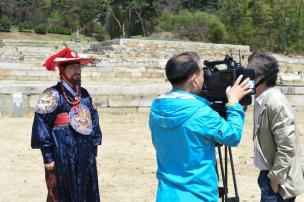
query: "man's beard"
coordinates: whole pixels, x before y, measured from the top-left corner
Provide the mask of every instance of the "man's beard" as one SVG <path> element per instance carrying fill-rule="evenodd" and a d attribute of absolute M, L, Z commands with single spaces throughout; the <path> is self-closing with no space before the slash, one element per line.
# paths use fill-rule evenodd
<path fill-rule="evenodd" d="M 81 86 L 81 75 L 80 74 L 77 74 L 73 75 L 73 76 L 71 80 L 74 85 Z"/>

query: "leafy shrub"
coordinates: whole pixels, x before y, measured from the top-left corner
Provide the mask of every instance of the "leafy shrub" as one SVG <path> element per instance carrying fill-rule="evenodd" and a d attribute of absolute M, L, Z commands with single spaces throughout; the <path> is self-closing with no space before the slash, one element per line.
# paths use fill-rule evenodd
<path fill-rule="evenodd" d="M 166 10 L 162 12 L 160 16 L 157 20 L 158 24 L 159 27 L 168 32 L 173 31 L 174 29 L 174 17 L 175 17 L 170 11 Z"/>
<path fill-rule="evenodd" d="M 107 39 L 107 35 L 103 27 L 99 24 L 95 24 L 95 30 L 93 35 L 96 40 L 99 41 L 103 41 Z"/>
<path fill-rule="evenodd" d="M 71 29 L 66 28 L 57 26 L 52 26 L 48 28 L 48 33 L 58 34 L 67 35 L 71 35 L 72 32 Z"/>
<path fill-rule="evenodd" d="M 3 16 L 0 20 L 0 31 L 5 32 L 9 32 L 11 27 L 11 23 L 9 18 L 7 16 Z"/>
<path fill-rule="evenodd" d="M 32 30 L 34 26 L 29 22 L 24 22 L 22 23 L 23 22 L 19 23 L 18 28 L 19 32 L 32 32 Z"/>
<path fill-rule="evenodd" d="M 48 30 L 48 26 L 45 24 L 38 24 L 40 25 L 36 26 L 34 31 L 36 32 L 34 33 L 41 34 L 47 34 Z"/>

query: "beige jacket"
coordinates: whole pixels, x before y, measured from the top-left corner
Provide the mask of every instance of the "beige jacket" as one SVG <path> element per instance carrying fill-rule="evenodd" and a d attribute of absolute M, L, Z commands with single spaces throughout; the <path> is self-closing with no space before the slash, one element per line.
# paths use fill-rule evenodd
<path fill-rule="evenodd" d="M 257 149 L 268 166 L 271 169 L 268 175 L 269 178 L 279 183 L 280 185 L 279 193 L 284 199 L 299 195 L 304 192 L 304 168 L 301 155 L 299 138 L 296 129 L 295 120 L 286 97 L 276 88 L 270 88 L 267 96 L 262 103 L 258 120 L 258 124 L 254 128 L 254 136 L 258 137 Z"/>

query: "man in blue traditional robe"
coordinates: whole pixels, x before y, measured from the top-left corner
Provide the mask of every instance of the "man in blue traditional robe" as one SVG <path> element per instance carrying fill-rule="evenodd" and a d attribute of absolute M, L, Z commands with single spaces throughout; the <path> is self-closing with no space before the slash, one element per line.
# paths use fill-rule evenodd
<path fill-rule="evenodd" d="M 60 81 L 55 85 L 45 90 L 40 96 L 35 111 L 34 124 L 33 122 L 31 144 L 32 148 L 41 150 L 42 155 L 45 168 L 45 174 L 48 191 L 47 201 L 72 202 L 95 202 L 100 201 L 98 183 L 98 178 L 96 162 L 97 148 L 101 143 L 102 136 L 99 124 L 99 119 L 97 111 L 92 103 L 92 99 L 86 89 L 80 87 L 82 66 L 83 65 L 93 62 L 93 58 L 82 57 L 73 51 L 66 47 L 66 48 L 48 58 L 44 65 L 49 70 L 54 70 L 57 65 L 60 73 Z"/>
<path fill-rule="evenodd" d="M 186 52 L 173 57 L 167 62 L 166 69 L 166 75 L 172 86 L 172 90 L 160 96 L 153 101 L 150 113 L 150 117 L 149 121 L 153 144 L 156 151 L 158 170 L 157 168 L 158 187 L 156 199 L 157 202 L 218 202 L 218 180 L 216 172 L 215 143 L 219 143 L 230 146 L 235 146 L 240 142 L 244 121 L 244 112 L 240 104 L 238 103 L 241 98 L 250 92 L 248 83 L 249 79 L 246 79 L 241 83 L 242 75 L 237 79 L 234 85 L 226 89 L 227 98 L 229 102 L 226 104 L 227 120 L 223 119 L 219 114 L 210 107 L 210 102 L 204 98 L 199 96 L 204 82 L 204 73 L 202 64 L 197 54 L 190 52 Z"/>

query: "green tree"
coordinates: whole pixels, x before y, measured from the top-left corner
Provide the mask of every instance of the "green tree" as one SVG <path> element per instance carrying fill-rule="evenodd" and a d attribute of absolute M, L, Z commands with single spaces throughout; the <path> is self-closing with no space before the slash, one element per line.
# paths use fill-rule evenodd
<path fill-rule="evenodd" d="M 110 2 L 109 0 L 80 0 L 79 3 L 79 21 L 85 35 L 90 36 L 94 33 L 95 28 L 96 24 L 100 19 L 101 17 L 101 13 L 106 13 Z"/>
<path fill-rule="evenodd" d="M 182 0 L 183 9 L 184 8 L 192 10 L 205 10 L 203 11 L 210 10 L 217 10 L 219 6 L 219 4 L 218 0 L 199 0 L 201 1 L 193 0 Z"/>
<path fill-rule="evenodd" d="M 249 9 L 249 5 L 251 1 L 252 0 L 245 0 L 241 1 L 237 0 L 222 0 L 221 4 L 220 5 L 221 7 L 220 12 L 221 20 L 225 25 L 228 32 L 229 37 L 228 42 L 236 44 L 250 44 L 251 41 L 253 37 L 253 27 L 252 23 L 251 12 Z"/>
<path fill-rule="evenodd" d="M 0 20 L 0 31 L 10 31 L 11 25 L 10 20 L 7 16 L 3 16 Z"/>
<path fill-rule="evenodd" d="M 199 11 L 190 12 L 189 10 L 181 10 L 178 15 L 174 15 L 174 14 L 168 11 L 164 11 L 161 15 L 158 20 L 159 23 L 158 26 L 166 31 L 170 31 L 176 33 L 179 38 L 191 40 L 195 41 L 216 42 L 224 42 L 227 37 L 227 33 L 224 24 L 220 22 L 219 18 L 216 16 L 205 12 Z"/>
<path fill-rule="evenodd" d="M 183 9 L 183 5 L 181 4 L 183 4 L 182 0 L 155 0 L 154 3 L 154 4 L 159 10 L 159 12 L 160 14 L 163 10 L 167 10 L 175 14 L 176 14 L 181 10 Z"/>
<path fill-rule="evenodd" d="M 253 30 L 252 31 L 253 36 L 251 39 L 250 44 L 252 49 L 255 50 L 266 50 L 270 47 L 274 46 L 275 42 L 272 35 L 274 27 L 273 26 L 273 19 L 272 14 L 271 5 L 268 0 L 268 2 L 264 0 L 252 0 L 250 4 L 249 5 L 249 9 L 251 14 Z"/>
<path fill-rule="evenodd" d="M 166 31 L 170 32 L 174 30 L 174 15 L 168 10 L 164 10 L 158 18 L 157 20 L 158 24 L 159 27 Z"/>

